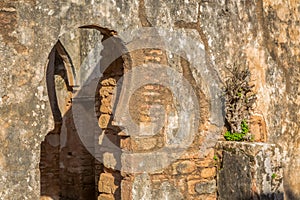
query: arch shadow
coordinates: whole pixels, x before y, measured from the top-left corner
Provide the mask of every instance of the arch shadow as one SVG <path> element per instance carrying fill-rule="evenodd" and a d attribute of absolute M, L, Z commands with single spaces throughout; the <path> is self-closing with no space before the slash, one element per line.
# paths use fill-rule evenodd
<path fill-rule="evenodd" d="M 115 184 L 117 188 L 112 195 L 117 199 L 120 199 L 120 186 L 122 178 L 120 172 L 106 168 L 95 156 L 96 150 L 91 151 L 95 146 L 90 148 L 86 147 L 86 143 L 82 141 L 82 137 L 78 131 L 78 121 L 74 119 L 74 115 L 79 114 L 73 112 L 73 100 L 77 97 L 70 98 L 66 113 L 62 116 L 58 101 L 58 97 L 56 92 L 55 77 L 57 75 L 62 78 L 68 92 L 75 94 L 74 88 L 76 81 L 75 69 L 70 56 L 64 47 L 62 43 L 58 40 L 49 54 L 46 77 L 48 95 L 54 122 L 54 129 L 49 132 L 41 144 L 40 170 L 41 184 L 41 199 L 67 200 L 88 199 L 97 199 L 100 193 L 98 190 L 98 182 L 101 174 L 110 171 L 116 175 Z M 91 26 L 84 26 L 80 28 L 90 28 L 97 29 L 103 37 L 101 41 L 103 43 L 107 39 L 113 37 L 114 44 L 104 45 L 100 55 L 102 57 L 93 71 L 101 70 L 102 77 L 93 77 L 94 72 L 89 76 L 97 82 L 97 87 L 92 96 L 88 96 L 86 100 L 93 104 L 95 110 L 85 112 L 95 114 L 90 117 L 96 117 L 98 121 L 103 116 L 110 115 L 106 127 L 101 129 L 115 146 L 120 146 L 120 137 L 118 134 L 122 129 L 113 125 L 113 114 L 120 99 L 122 84 L 119 80 L 124 74 L 125 65 L 130 66 L 128 63 L 128 53 L 125 60 L 122 51 L 118 52 L 121 56 L 113 60 L 109 57 L 116 49 L 125 47 L 119 38 L 115 37 L 116 32 L 111 30 L 94 25 Z M 118 89 L 114 97 L 115 101 L 111 109 L 109 107 L 105 108 L 104 102 L 110 97 L 106 95 L 102 95 L 102 91 L 106 90 L 107 86 L 112 87 L 106 83 L 113 79 L 118 85 Z M 86 132 L 87 137 L 95 139 L 94 145 L 98 144 L 98 139 L 101 132 Z M 76 94 L 80 96 L 87 91 L 79 91 Z M 85 119 L 81 119 L 83 123 Z M 113 155 L 117 157 L 121 155 Z M 120 161 L 120 158 L 115 159 Z M 116 85 L 111 86 L 116 87 Z"/>

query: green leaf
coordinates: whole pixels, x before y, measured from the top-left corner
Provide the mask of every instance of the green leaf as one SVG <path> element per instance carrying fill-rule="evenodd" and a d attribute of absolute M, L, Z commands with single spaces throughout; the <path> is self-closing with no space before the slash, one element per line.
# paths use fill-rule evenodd
<path fill-rule="evenodd" d="M 244 138 L 245 134 L 241 133 L 231 133 L 230 131 L 226 131 L 225 135 L 224 133 L 224 138 L 228 141 L 240 141 L 244 140 Z"/>

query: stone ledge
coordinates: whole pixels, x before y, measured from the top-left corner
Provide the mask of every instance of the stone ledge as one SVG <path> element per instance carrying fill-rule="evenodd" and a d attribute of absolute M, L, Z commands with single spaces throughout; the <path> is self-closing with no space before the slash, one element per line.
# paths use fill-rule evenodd
<path fill-rule="evenodd" d="M 217 185 L 220 200 L 225 199 L 230 199 L 234 200 L 243 199 L 283 199 L 283 187 L 282 178 L 283 174 L 282 165 L 282 150 L 274 144 L 261 143 L 235 142 L 223 141 L 217 143 L 216 147 L 218 151 L 219 160 L 218 163 L 218 172 Z"/>

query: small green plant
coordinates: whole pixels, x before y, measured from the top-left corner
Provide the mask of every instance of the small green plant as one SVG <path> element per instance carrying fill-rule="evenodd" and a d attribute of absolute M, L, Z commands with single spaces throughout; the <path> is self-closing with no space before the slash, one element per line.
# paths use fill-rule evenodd
<path fill-rule="evenodd" d="M 227 141 L 240 141 L 244 140 L 244 138 L 245 134 L 239 133 L 231 133 L 230 131 L 226 131 L 226 134 L 225 132 L 224 136 Z"/>
<path fill-rule="evenodd" d="M 247 120 L 243 120 L 241 123 L 241 129 L 243 134 L 248 134 L 249 132 L 249 127 L 246 121 Z"/>
<path fill-rule="evenodd" d="M 271 177 L 273 178 L 271 179 L 275 179 L 277 176 L 277 174 L 273 173 Z"/>
<path fill-rule="evenodd" d="M 215 154 L 213 158 L 216 162 L 218 160 L 218 156 L 216 155 Z"/>
<path fill-rule="evenodd" d="M 249 131 L 249 127 L 246 121 L 247 120 L 243 120 L 241 123 L 241 133 L 231 133 L 230 131 L 226 131 L 226 134 L 225 132 L 224 136 L 227 141 L 239 141 L 248 140 L 247 138 Z M 249 140 L 251 140 L 252 136 L 251 135 Z"/>

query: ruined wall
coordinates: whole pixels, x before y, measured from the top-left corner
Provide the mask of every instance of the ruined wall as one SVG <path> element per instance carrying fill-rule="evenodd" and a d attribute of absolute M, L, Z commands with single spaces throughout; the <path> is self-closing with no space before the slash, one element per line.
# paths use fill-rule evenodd
<path fill-rule="evenodd" d="M 254 131 L 262 131 L 260 138 L 264 135 L 264 129 L 268 130 L 266 142 L 278 144 L 283 147 L 285 153 L 289 154 L 286 161 L 284 182 L 286 194 L 286 198 L 295 199 L 299 198 L 299 181 L 292 177 L 299 177 L 298 168 L 299 170 L 299 158 L 295 155 L 299 153 L 298 112 L 298 89 L 297 72 L 299 64 L 299 2 L 293 1 L 282 2 L 280 1 L 242 1 L 232 2 L 228 1 L 220 4 L 207 3 L 203 8 L 201 16 L 204 33 L 211 42 L 210 49 L 215 59 L 216 65 L 222 68 L 225 63 L 230 63 L 236 62 L 242 64 L 248 65 L 252 73 L 252 79 L 256 89 L 258 98 L 257 105 L 253 115 L 258 117 L 257 124 L 266 125 Z M 216 19 L 213 24 L 210 19 Z"/>
<path fill-rule="evenodd" d="M 168 195 L 178 199 L 198 197 L 215 199 L 216 185 L 215 181 L 216 169 L 213 157 L 215 153 L 211 148 L 221 134 L 222 115 L 220 110 L 213 110 L 215 97 L 211 92 L 211 84 L 223 81 L 227 74 L 226 65 L 238 64 L 248 66 L 252 74 L 251 78 L 257 92 L 258 101 L 254 113 L 252 130 L 256 133 L 256 140 L 277 144 L 283 148 L 284 163 L 284 188 L 286 197 L 290 199 L 299 199 L 299 156 L 298 83 L 299 51 L 299 17 L 300 7 L 299 2 L 290 0 L 286 2 L 262 0 L 242 1 L 225 0 L 207 1 L 154 1 L 150 0 L 116 1 L 81 0 L 59 1 L 41 1 L 29 0 L 15 1 L 5 0 L 0 3 L 0 48 L 1 56 L 0 60 L 2 72 L 0 80 L 0 128 L 0 180 L 1 184 L 0 199 L 38 199 L 40 195 L 40 176 L 39 172 L 40 146 L 45 136 L 53 127 L 53 123 L 46 90 L 45 72 L 48 54 L 59 37 L 63 38 L 65 45 L 73 60 L 78 74 L 80 66 L 90 49 L 80 44 L 78 27 L 85 24 L 97 24 L 121 32 L 127 32 L 122 37 L 129 49 L 134 29 L 143 27 L 156 26 L 172 31 L 176 31 L 201 44 L 198 49 L 205 49 L 205 57 L 198 56 L 200 63 L 196 61 L 188 63 L 189 58 L 198 58 L 192 53 L 198 50 L 188 49 L 189 54 L 184 56 L 172 49 L 172 51 L 132 53 L 132 57 L 138 65 L 140 57 L 147 57 L 156 63 L 166 63 L 184 77 L 196 89 L 200 109 L 199 128 L 194 141 L 183 157 L 158 173 L 142 173 L 133 177 L 129 171 L 121 175 L 125 177 L 122 185 L 133 199 L 162 198 Z M 161 146 L 159 134 L 155 139 L 138 141 L 132 140 L 121 142 L 121 146 L 136 151 L 149 151 Z M 151 100 L 151 94 L 159 93 L 166 97 L 170 96 L 169 91 L 149 85 L 135 94 Z M 204 76 L 202 62 L 216 76 Z M 147 117 L 142 113 L 136 113 L 130 113 L 141 117 L 136 119 L 147 123 Z M 177 37 L 173 40 L 173 44 L 186 42 Z M 137 102 L 131 102 L 132 106 L 143 106 Z M 204 150 L 200 148 L 204 140 L 206 145 Z M 162 104 L 173 104 L 162 99 Z M 133 75 L 132 80 L 140 78 Z M 180 83 L 171 83 L 175 86 Z"/>

